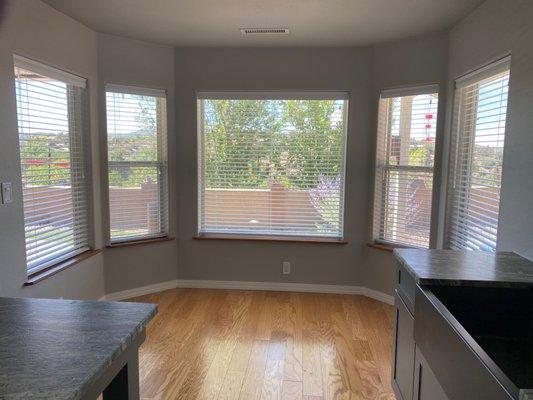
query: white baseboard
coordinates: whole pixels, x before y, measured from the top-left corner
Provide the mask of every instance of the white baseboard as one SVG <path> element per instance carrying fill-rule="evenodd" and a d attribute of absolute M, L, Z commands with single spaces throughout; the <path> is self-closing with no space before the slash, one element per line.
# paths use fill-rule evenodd
<path fill-rule="evenodd" d="M 121 300 L 175 288 L 199 288 L 222 289 L 253 290 L 322 293 L 340 294 L 361 295 L 389 304 L 394 304 L 394 300 L 393 296 L 371 289 L 360 286 L 352 286 L 296 283 L 272 282 L 221 281 L 208 280 L 174 280 L 109 294 L 100 300 L 113 301 Z"/>
<path fill-rule="evenodd" d="M 178 280 L 172 280 L 150 285 L 149 285 L 127 290 L 111 293 L 104 296 L 99 300 L 108 301 L 116 301 L 123 300 L 144 295 L 163 291 L 179 287 L 178 286 Z"/>

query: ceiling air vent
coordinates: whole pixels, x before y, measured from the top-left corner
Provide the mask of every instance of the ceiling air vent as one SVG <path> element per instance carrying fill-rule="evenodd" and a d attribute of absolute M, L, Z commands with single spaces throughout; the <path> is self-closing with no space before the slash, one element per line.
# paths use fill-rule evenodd
<path fill-rule="evenodd" d="M 252 35 L 288 35 L 289 33 L 289 29 L 287 28 L 241 28 L 240 30 L 241 34 L 245 36 Z"/>

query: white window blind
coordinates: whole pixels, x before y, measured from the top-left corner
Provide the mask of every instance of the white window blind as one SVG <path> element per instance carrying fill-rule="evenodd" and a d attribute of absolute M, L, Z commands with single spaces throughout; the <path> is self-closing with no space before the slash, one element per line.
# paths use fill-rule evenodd
<path fill-rule="evenodd" d="M 89 249 L 91 235 L 89 222 L 90 206 L 90 196 L 88 158 L 88 136 L 85 80 L 62 71 L 19 57 L 15 55 L 15 79 L 23 197 L 27 268 L 29 273 L 35 273 L 61 261 L 68 259 Z"/>
<path fill-rule="evenodd" d="M 429 247 L 430 241 L 433 177 L 438 104 L 438 88 L 435 84 L 427 86 L 382 91 L 379 101 L 374 208 L 373 238 L 377 241 L 416 247 Z"/>
<path fill-rule="evenodd" d="M 167 190 L 166 99 L 164 91 L 126 86 L 108 85 L 106 89 L 108 166 L 109 196 L 110 236 L 111 243 L 167 236 Z"/>
<path fill-rule="evenodd" d="M 464 77 L 456 81 L 450 183 L 448 207 L 447 239 L 449 248 L 491 251 L 496 251 L 502 170 L 508 92 L 510 59 L 506 58 L 500 61 Z"/>
<path fill-rule="evenodd" d="M 347 93 L 198 93 L 199 159 L 199 234 L 222 234 L 342 238 L 343 234 L 345 152 L 348 99 Z"/>

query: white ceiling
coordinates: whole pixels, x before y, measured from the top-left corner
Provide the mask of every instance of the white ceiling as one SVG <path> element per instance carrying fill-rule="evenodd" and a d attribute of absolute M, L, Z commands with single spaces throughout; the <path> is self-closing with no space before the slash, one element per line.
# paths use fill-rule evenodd
<path fill-rule="evenodd" d="M 53 7 L 92 28 L 101 32 L 178 46 L 354 46 L 375 44 L 446 29 L 454 25 L 484 0 L 42 0 Z M 243 37 L 238 29 L 251 27 L 285 27 L 291 30 L 290 36 Z"/>

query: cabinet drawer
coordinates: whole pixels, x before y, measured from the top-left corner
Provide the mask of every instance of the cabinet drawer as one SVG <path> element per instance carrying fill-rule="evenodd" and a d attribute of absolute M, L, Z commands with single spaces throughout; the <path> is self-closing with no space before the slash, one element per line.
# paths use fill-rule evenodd
<path fill-rule="evenodd" d="M 480 399 L 485 400 L 510 400 L 514 398 L 504 388 L 474 351 L 463 336 L 459 334 L 458 328 L 459 324 L 428 288 L 417 287 L 416 298 L 414 336 L 417 346 L 423 354 L 442 388 L 450 400 Z"/>

